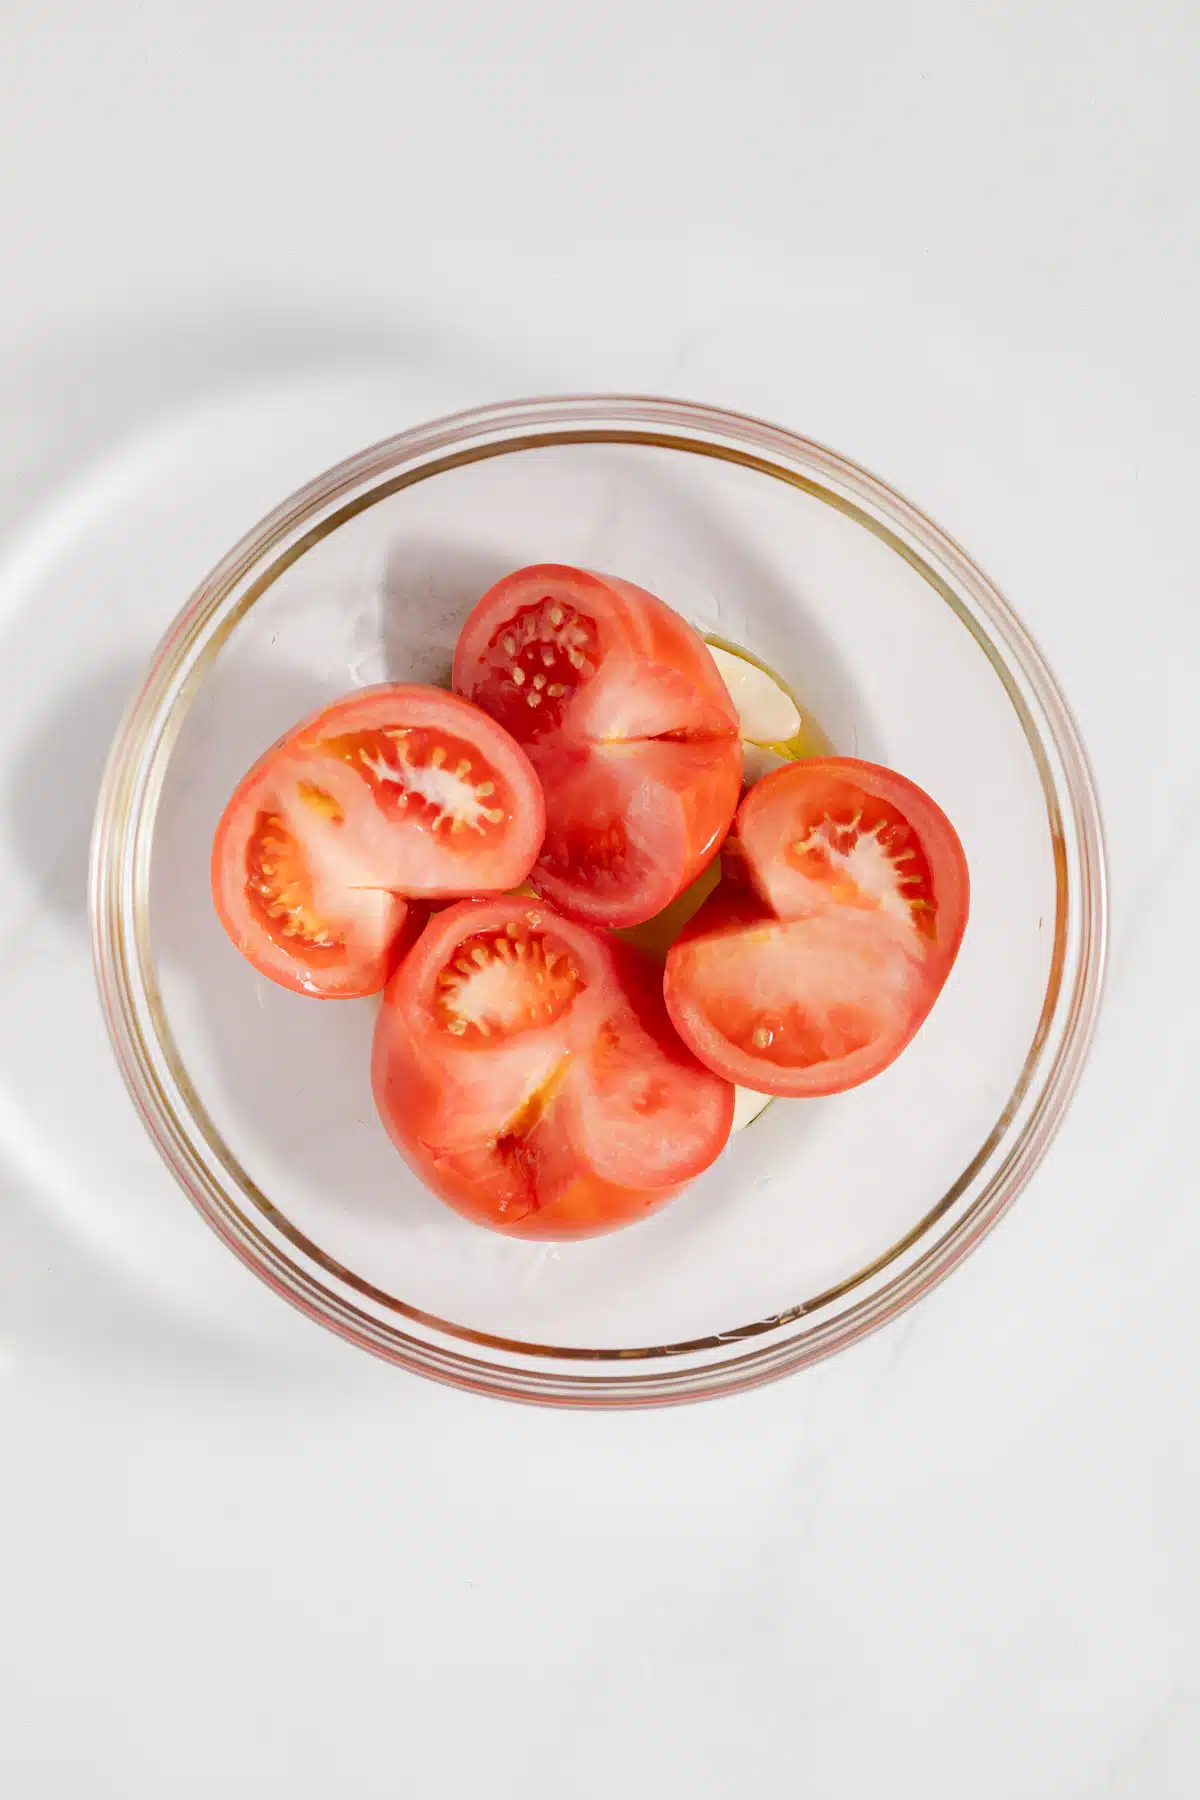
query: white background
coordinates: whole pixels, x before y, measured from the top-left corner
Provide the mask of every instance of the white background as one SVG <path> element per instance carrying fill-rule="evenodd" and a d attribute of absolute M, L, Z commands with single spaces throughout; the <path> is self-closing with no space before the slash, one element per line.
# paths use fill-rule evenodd
<path fill-rule="evenodd" d="M 92 1191 L 55 1211 L 26 1177 L 0 1168 L 0 1787 L 12 1800 L 375 1797 L 812 1796 L 822 1800 L 1191 1800 L 1200 1790 L 1199 1166 L 1195 1125 L 1200 1003 L 1196 547 L 1200 14 L 1189 0 L 691 5 L 615 0 L 584 13 L 560 4 L 211 0 L 202 8 L 10 0 L 0 13 L 0 556 L 18 559 L 61 495 L 125 440 L 251 379 L 386 362 L 429 409 L 564 388 L 641 388 L 733 405 L 825 439 L 909 493 L 967 546 L 1024 613 L 1061 677 L 1091 745 L 1110 832 L 1115 926 L 1107 1007 L 1089 1073 L 1052 1155 L 1011 1216 L 961 1272 L 904 1320 L 831 1364 L 749 1397 L 655 1416 L 559 1416 L 465 1398 L 373 1363 L 295 1316 L 225 1254 L 161 1173 L 111 1078 L 63 1081 L 61 1120 L 108 1107 L 122 1158 L 95 1166 L 96 1190 L 135 1194 L 154 1227 L 136 1264 L 105 1254 L 103 1230 L 78 1230 Z M 0 814 L 26 825 L 35 790 L 52 881 L 75 909 L 92 794 L 120 696 L 104 696 L 60 752 L 46 735 L 0 766 Z M 0 985 L 50 966 L 79 925 L 8 917 Z M 51 1007 L 24 1048 L 58 1051 Z"/>

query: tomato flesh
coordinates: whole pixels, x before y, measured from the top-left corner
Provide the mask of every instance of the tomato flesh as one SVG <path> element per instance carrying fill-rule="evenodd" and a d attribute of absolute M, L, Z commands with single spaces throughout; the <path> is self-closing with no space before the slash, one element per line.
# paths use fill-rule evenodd
<path fill-rule="evenodd" d="M 546 836 L 532 880 L 565 915 L 587 923 L 627 927 L 646 921 L 671 902 L 715 855 L 732 818 L 740 789 L 742 755 L 735 711 L 706 645 L 685 621 L 655 597 L 627 582 L 556 564 L 520 570 L 498 583 L 475 607 L 459 637 L 454 670 L 455 688 L 479 703 L 526 748 L 546 795 Z"/>
<path fill-rule="evenodd" d="M 295 947 L 311 957 L 335 957 L 346 952 L 347 923 L 319 914 L 311 874 L 300 842 L 288 828 L 281 815 L 263 810 L 257 813 L 246 850 L 248 900 L 263 930 L 276 939 L 297 939 Z M 305 783 L 298 790 L 305 794 Z"/>
<path fill-rule="evenodd" d="M 894 798 L 863 785 L 867 778 L 847 772 L 848 759 L 827 759 L 804 764 L 798 779 L 785 768 L 753 788 L 738 816 L 738 842 L 752 872 L 752 879 L 766 904 L 781 917 L 795 916 L 831 901 L 876 909 L 912 926 L 932 944 L 937 934 L 937 912 L 929 854 L 920 831 L 923 824 L 931 840 L 944 834 L 944 816 L 917 788 L 902 797 L 907 813 Z"/>
<path fill-rule="evenodd" d="M 740 807 L 725 857 L 728 879 L 700 909 L 667 955 L 665 993 L 671 1018 L 700 1061 L 739 1085 L 767 1093 L 806 1096 L 842 1091 L 876 1075 L 896 1057 L 923 1023 L 953 965 L 967 921 L 969 887 L 965 857 L 953 826 L 926 793 L 892 771 L 852 759 L 824 758 L 782 767 L 750 790 Z"/>
<path fill-rule="evenodd" d="M 503 930 L 477 933 L 461 943 L 438 977 L 435 1011 L 438 1025 L 464 1042 L 507 1038 L 521 1031 L 552 1025 L 562 1016 L 587 983 L 572 961 L 568 947 L 552 933 L 532 929 L 527 922 L 508 920 Z"/>
<path fill-rule="evenodd" d="M 329 997 L 351 997 L 380 991 L 424 911 L 411 903 L 507 890 L 526 878 L 540 846 L 545 819 L 541 790 L 524 752 L 485 713 L 456 696 L 410 684 L 361 691 L 314 716 L 277 743 L 243 779 L 221 818 L 213 848 L 212 883 L 219 916 L 233 942 L 261 973 L 298 991 Z"/>
<path fill-rule="evenodd" d="M 491 629 L 470 696 L 522 743 L 536 742 L 561 728 L 565 713 L 581 688 L 596 676 L 601 656 L 596 620 L 553 591 L 528 603 L 517 602 Z"/>
<path fill-rule="evenodd" d="M 701 1066 L 675 1035 L 665 1010 L 658 969 L 636 951 L 555 914 L 544 902 L 515 897 L 496 901 L 463 902 L 437 914 L 387 986 L 374 1040 L 373 1085 L 381 1119 L 411 1167 L 448 1204 L 478 1222 L 525 1237 L 576 1237 L 606 1231 L 654 1212 L 715 1159 L 730 1133 L 733 1088 Z"/>

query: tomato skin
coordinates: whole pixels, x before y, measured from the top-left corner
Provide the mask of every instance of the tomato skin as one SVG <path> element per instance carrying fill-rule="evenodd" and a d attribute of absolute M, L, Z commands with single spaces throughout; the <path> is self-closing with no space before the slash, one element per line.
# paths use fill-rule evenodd
<path fill-rule="evenodd" d="M 552 1241 L 566 1241 L 601 1235 L 651 1216 L 679 1195 L 686 1183 L 654 1190 L 625 1187 L 602 1179 L 590 1170 L 577 1174 L 561 1187 L 550 1207 L 532 1211 L 523 1192 L 514 1187 L 510 1194 L 498 1193 L 490 1160 L 466 1151 L 458 1156 L 432 1156 L 419 1145 L 410 1145 L 393 1131 L 393 1140 L 423 1183 L 450 1207 L 471 1222 L 509 1236 Z"/>
<path fill-rule="evenodd" d="M 611 1230 L 655 1212 L 716 1158 L 728 1137 L 733 1111 L 733 1088 L 701 1067 L 673 1032 L 662 1000 L 660 972 L 649 960 L 616 941 L 558 916 L 541 900 L 464 901 L 436 915 L 388 985 L 376 1028 L 372 1074 L 377 1109 L 396 1146 L 419 1178 L 445 1202 L 471 1220 L 514 1236 L 573 1239 Z M 463 1023 L 466 1016 L 486 1022 L 486 1037 Z"/>
<path fill-rule="evenodd" d="M 212 889 L 218 917 L 235 946 L 263 975 L 295 991 L 324 998 L 351 998 L 379 992 L 423 923 L 428 903 L 438 898 L 506 891 L 528 875 L 544 833 L 544 803 L 536 775 L 520 747 L 480 709 L 456 696 L 414 684 L 391 684 L 356 692 L 298 724 L 265 753 L 240 782 L 218 822 L 211 860 Z"/>
<path fill-rule="evenodd" d="M 953 827 L 929 796 L 895 772 L 851 758 L 823 758 L 790 765 L 765 777 L 744 798 L 723 856 L 727 877 L 691 920 L 667 955 L 663 994 L 676 1030 L 705 1066 L 744 1087 L 780 1096 L 819 1097 L 855 1087 L 887 1068 L 920 1029 L 947 978 L 961 944 L 970 905 L 966 858 Z"/>
<path fill-rule="evenodd" d="M 522 743 L 541 779 L 547 802 L 546 840 L 532 880 L 564 915 L 595 926 L 630 927 L 653 917 L 689 885 L 716 853 L 736 809 L 741 787 L 742 751 L 735 709 L 707 646 L 688 623 L 656 597 L 628 581 L 551 563 L 517 571 L 494 586 L 475 606 L 459 637 L 454 666 L 454 688 L 478 701 Z"/>

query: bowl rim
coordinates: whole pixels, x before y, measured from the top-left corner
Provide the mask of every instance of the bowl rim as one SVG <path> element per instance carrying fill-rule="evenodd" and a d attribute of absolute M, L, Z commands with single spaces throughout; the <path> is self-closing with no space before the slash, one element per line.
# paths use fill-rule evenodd
<path fill-rule="evenodd" d="M 90 885 L 93 960 L 108 1032 L 126 1085 L 149 1133 L 184 1191 L 231 1249 L 270 1286 L 318 1322 L 387 1360 L 472 1391 L 550 1404 L 624 1406 L 678 1402 L 752 1387 L 830 1354 L 898 1315 L 956 1266 L 1008 1209 L 1040 1163 L 1079 1082 L 1101 1002 L 1107 931 L 1106 863 L 1099 803 L 1077 724 L 1039 648 L 1010 605 L 960 546 L 895 489 L 825 446 L 747 414 L 656 396 L 585 394 L 512 401 L 452 414 L 389 437 L 332 467 L 285 500 L 247 533 L 194 591 L 164 633 L 118 728 L 100 790 L 92 841 Z M 149 872 L 158 799 L 172 748 L 200 680 L 239 621 L 280 575 L 326 535 L 403 488 L 472 462 L 538 448 L 597 443 L 641 444 L 736 462 L 832 505 L 901 555 L 956 614 L 982 648 L 1017 713 L 1043 786 L 1057 885 L 1054 945 L 1042 1012 L 1018 1082 L 983 1145 L 954 1183 L 895 1244 L 835 1287 L 748 1326 L 673 1345 L 599 1349 L 528 1344 L 443 1321 L 375 1288 L 319 1249 L 258 1189 L 212 1123 L 178 1053 L 157 987 L 149 922 Z M 884 1281 L 878 1279 L 950 1211 L 1019 1121 L 1017 1136 L 964 1213 L 911 1264 Z M 365 1311 L 362 1300 L 434 1333 L 432 1342 Z M 866 1289 L 851 1306 L 822 1322 L 814 1316 L 858 1288 Z M 235 1184 L 257 1219 L 234 1202 L 225 1181 Z M 287 1245 L 322 1273 L 297 1264 Z"/>

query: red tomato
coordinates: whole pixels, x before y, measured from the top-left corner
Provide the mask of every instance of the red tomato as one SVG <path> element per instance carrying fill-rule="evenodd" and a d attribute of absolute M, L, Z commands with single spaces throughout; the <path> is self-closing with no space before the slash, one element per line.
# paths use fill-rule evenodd
<path fill-rule="evenodd" d="M 905 1047 L 930 1011 L 957 953 L 967 921 L 969 888 L 966 859 L 954 828 L 930 797 L 906 778 L 876 765 L 851 759 L 823 758 L 787 765 L 752 787 L 740 807 L 726 853 L 727 878 L 668 952 L 664 992 L 671 1017 L 684 1040 L 707 1066 L 733 1082 L 775 1095 L 812 1096 L 839 1092 L 878 1074 Z"/>
<path fill-rule="evenodd" d="M 238 786 L 219 823 L 212 854 L 212 884 L 217 910 L 232 941 L 261 973 L 290 988 L 330 998 L 378 993 L 425 912 L 409 902 L 508 890 L 527 876 L 543 839 L 544 809 L 538 780 L 521 748 L 483 711 L 452 694 L 417 685 L 393 685 L 361 690 L 300 724 L 264 755 Z"/>
<path fill-rule="evenodd" d="M 476 605 L 459 636 L 454 668 L 454 688 L 478 702 L 526 748 L 543 784 L 548 812 L 545 842 L 533 878 L 537 886 L 564 914 L 587 923 L 626 928 L 649 919 L 672 901 L 714 856 L 730 824 L 740 792 L 742 757 L 736 712 L 706 645 L 682 618 L 654 596 L 625 581 L 555 564 L 517 570 L 493 587 Z"/>
<path fill-rule="evenodd" d="M 458 904 L 435 916 L 386 989 L 375 1035 L 373 1086 L 382 1121 L 411 1167 L 437 1195 L 474 1221 L 523 1237 L 567 1238 L 596 1234 L 649 1215 L 717 1157 L 732 1127 L 733 1088 L 701 1067 L 672 1031 L 662 999 L 660 972 L 650 960 L 606 935 L 564 920 L 541 901 L 512 897 Z"/>

